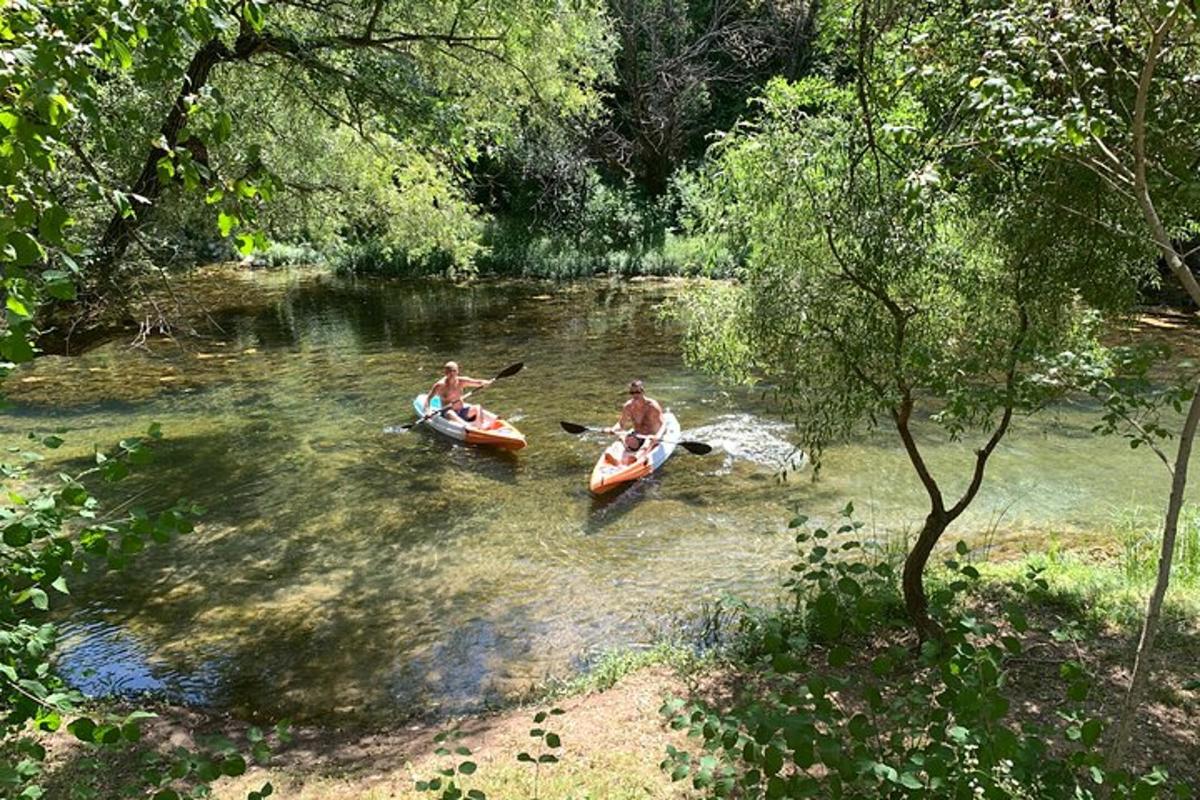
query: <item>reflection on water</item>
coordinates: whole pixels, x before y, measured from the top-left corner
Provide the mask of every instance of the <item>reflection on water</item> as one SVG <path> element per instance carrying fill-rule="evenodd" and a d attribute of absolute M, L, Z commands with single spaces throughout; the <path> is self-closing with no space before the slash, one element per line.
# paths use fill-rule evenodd
<path fill-rule="evenodd" d="M 221 293 L 214 315 L 224 332 L 211 339 L 131 351 L 118 343 L 73 360 L 47 358 L 18 374 L 10 389 L 17 406 L 2 421 L 10 441 L 33 427 L 73 429 L 56 459 L 83 461 L 94 443 L 108 443 L 159 421 L 166 434 L 153 469 L 117 486 L 113 498 L 154 505 L 187 496 L 209 509 L 197 533 L 143 555 L 126 573 L 79 584 L 65 625 L 65 670 L 88 692 L 153 692 L 249 714 L 332 720 L 468 710 L 561 671 L 580 655 L 643 640 L 646 631 L 726 592 L 765 597 L 786 573 L 790 538 L 781 533 L 787 500 L 799 500 L 814 516 L 833 513 L 851 498 L 875 531 L 913 525 L 920 519 L 922 494 L 893 435 L 872 434 L 828 451 L 821 482 L 795 477 L 781 488 L 774 475 L 780 462 L 795 455 L 789 426 L 772 420 L 756 394 L 724 390 L 682 365 L 675 331 L 659 322 L 654 307 L 675 290 L 669 285 L 573 285 L 545 295 L 546 287 L 355 283 L 299 272 L 212 279 L 196 291 Z M 986 485 L 961 529 L 999 528 L 1019 532 L 1088 530 L 1102 525 L 1122 506 L 1159 503 L 1162 481 L 1145 455 L 1090 435 L 1091 415 L 1069 407 L 1016 430 L 995 456 Z M 615 420 L 625 382 L 636 375 L 679 416 L 686 438 L 711 442 L 719 451 L 700 458 L 681 449 L 655 477 L 598 501 L 587 493 L 588 473 L 606 440 L 562 434 L 559 419 L 606 426 Z M 404 434 L 383 430 L 411 419 L 410 398 L 431 383 L 448 357 L 481 378 L 521 359 L 526 371 L 489 388 L 479 399 L 519 424 L 531 444 L 516 455 L 461 446 L 420 427 Z M 969 445 L 940 441 L 929 446 L 929 460 L 940 475 L 962 474 L 972 457 Z"/>

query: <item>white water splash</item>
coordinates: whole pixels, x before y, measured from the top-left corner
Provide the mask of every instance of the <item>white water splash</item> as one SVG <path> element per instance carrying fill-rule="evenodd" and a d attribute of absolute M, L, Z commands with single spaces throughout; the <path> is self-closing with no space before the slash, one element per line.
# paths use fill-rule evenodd
<path fill-rule="evenodd" d="M 730 472 L 735 461 L 747 461 L 777 470 L 782 468 L 795 469 L 806 461 L 804 453 L 786 437 L 791 427 L 783 422 L 763 419 L 749 413 L 724 415 L 714 423 L 684 432 L 684 438 L 706 442 L 724 451 L 725 457 L 719 475 Z"/>

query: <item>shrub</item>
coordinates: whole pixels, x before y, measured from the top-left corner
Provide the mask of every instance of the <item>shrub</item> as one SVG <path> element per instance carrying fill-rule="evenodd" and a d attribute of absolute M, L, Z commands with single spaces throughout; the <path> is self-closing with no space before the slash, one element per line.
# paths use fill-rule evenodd
<path fill-rule="evenodd" d="M 1059 671 L 1068 686 L 1062 727 L 1012 721 L 1006 690 L 1006 660 L 1021 655 L 1028 623 L 1017 602 L 1007 604 L 1002 619 L 988 620 L 955 599 L 972 588 L 979 571 L 961 560 L 969 551 L 961 541 L 947 567 L 948 578 L 930 597 L 946 624 L 943 639 L 926 641 L 915 654 L 894 637 L 880 638 L 880 630 L 905 624 L 892 564 L 866 555 L 851 535 L 860 527 L 849 519 L 834 534 L 823 528 L 809 529 L 803 516 L 793 520 L 800 557 L 787 584 L 793 602 L 780 612 L 748 621 L 743 654 L 759 678 L 751 701 L 728 711 L 675 699 L 662 707 L 673 727 L 684 729 L 701 743 L 698 754 L 670 747 L 662 767 L 710 797 L 975 798 L 1090 798 L 1106 783 L 1117 797 L 1150 798 L 1168 793 L 1165 774 L 1105 773 L 1098 744 L 1105 723 L 1083 710 L 1092 681 L 1081 663 L 1066 660 Z M 1010 584 L 1017 598 L 1046 588 L 1036 568 Z"/>

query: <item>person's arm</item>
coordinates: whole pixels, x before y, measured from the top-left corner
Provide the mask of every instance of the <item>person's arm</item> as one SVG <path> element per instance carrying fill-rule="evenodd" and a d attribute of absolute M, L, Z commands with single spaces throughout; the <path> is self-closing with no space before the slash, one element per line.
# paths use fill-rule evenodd
<path fill-rule="evenodd" d="M 432 400 L 433 398 L 440 395 L 439 390 L 442 382 L 440 379 L 435 382 L 426 395 L 423 410 L 423 415 L 426 416 L 430 415 Z"/>
<path fill-rule="evenodd" d="M 605 430 L 615 435 L 619 434 L 623 430 L 627 429 L 632 426 L 632 418 L 629 412 L 628 406 L 623 405 L 621 413 L 618 421 L 619 422 Z M 629 424 L 625 424 L 628 418 Z"/>
<path fill-rule="evenodd" d="M 479 388 L 490 385 L 494 380 L 484 380 L 460 376 L 459 379 L 460 384 L 466 388 Z"/>

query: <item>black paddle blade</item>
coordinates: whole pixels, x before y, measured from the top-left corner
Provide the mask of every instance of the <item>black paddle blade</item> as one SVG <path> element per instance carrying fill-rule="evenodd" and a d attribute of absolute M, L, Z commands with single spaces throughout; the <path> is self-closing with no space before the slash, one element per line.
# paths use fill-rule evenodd
<path fill-rule="evenodd" d="M 522 370 L 524 366 L 524 362 L 517 362 L 506 368 L 496 375 L 493 380 L 509 377 L 516 374 Z"/>
<path fill-rule="evenodd" d="M 589 429 L 587 427 L 579 424 L 565 421 L 560 421 L 560 425 L 563 429 L 565 431 L 572 434 L 580 434 L 585 432 Z"/>
<path fill-rule="evenodd" d="M 706 455 L 712 452 L 713 447 L 705 443 L 689 441 L 682 441 L 678 444 L 691 453 L 698 455 Z"/>

